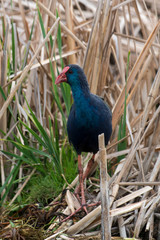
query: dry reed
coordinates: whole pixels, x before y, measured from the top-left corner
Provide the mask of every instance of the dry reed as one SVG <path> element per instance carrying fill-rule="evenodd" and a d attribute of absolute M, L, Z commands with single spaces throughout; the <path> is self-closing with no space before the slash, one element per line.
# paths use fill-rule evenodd
<path fill-rule="evenodd" d="M 9 0 L 1 1 L 1 15 L 4 19 L 4 23 L 6 27 L 5 44 L 0 50 L 1 76 L 1 85 L 5 92 L 9 83 L 11 92 L 6 101 L 0 100 L 0 127 L 3 131 L 7 132 L 6 121 L 7 108 L 15 96 L 14 106 L 22 117 L 26 117 L 23 110 L 24 102 L 19 100 L 18 93 L 20 86 L 28 101 L 39 117 L 41 121 L 45 121 L 45 117 L 49 114 L 54 122 L 54 113 L 51 109 L 52 97 L 49 90 L 51 86 L 49 68 L 49 57 L 44 44 L 49 41 L 49 35 L 52 34 L 56 56 L 51 59 L 55 70 L 55 60 L 59 63 L 60 57 L 57 50 L 56 38 L 58 22 L 61 26 L 63 47 L 62 57 L 65 63 L 76 63 L 84 67 L 92 92 L 101 95 L 109 105 L 113 113 L 113 133 L 107 149 L 107 158 L 112 167 L 113 174 L 110 178 L 110 207 L 112 239 L 120 239 L 113 236 L 147 239 L 143 234 L 146 230 L 149 237 L 155 237 L 160 238 L 159 224 L 160 194 L 160 126 L 159 122 L 160 116 L 160 100 L 159 96 L 160 86 L 160 45 L 159 41 L 160 15 L 160 4 L 158 0 L 153 1 L 149 0 L 138 1 L 134 0 L 120 1 L 116 0 L 82 1 L 78 0 L 74 1 L 52 1 L 46 0 L 37 2 L 43 19 L 45 28 L 48 33 L 43 39 L 36 12 L 36 1 L 13 0 L 12 7 Z M 101 206 L 97 206 L 87 215 L 75 223 L 71 219 L 64 222 L 49 239 L 96 239 L 100 239 L 99 231 L 93 231 L 91 236 L 91 230 L 100 224 Z M 117 137 L 120 119 L 123 114 L 125 94 L 125 81 L 128 51 L 131 51 L 129 66 L 129 75 L 127 81 L 127 149 L 117 152 L 118 141 Z M 14 22 L 14 27 L 16 43 L 16 66 L 22 66 L 15 70 L 15 75 L 10 75 L 9 79 L 6 78 L 7 58 L 7 51 L 10 47 L 11 41 L 11 18 Z M 65 211 L 69 214 L 80 207 L 70 192 L 66 195 L 68 207 Z M 27 46 L 29 54 L 26 67 L 23 68 L 21 59 Z M 1 173 L 2 185 L 5 180 L 4 166 L 7 161 L 1 155 Z M 30 31 L 34 16 L 36 23 L 32 39 L 29 43 Z M 59 223 L 58 219 L 50 228 L 57 227 Z M 117 164 L 117 156 L 125 157 Z M 56 7 L 60 17 L 56 19 Z M 77 180 L 71 185 L 73 189 Z M 41 105 L 45 106 L 41 111 Z M 39 99 L 37 103 L 34 99 Z M 0 148 L 4 148 L 3 143 Z M 22 189 L 26 183 L 24 182 Z"/>

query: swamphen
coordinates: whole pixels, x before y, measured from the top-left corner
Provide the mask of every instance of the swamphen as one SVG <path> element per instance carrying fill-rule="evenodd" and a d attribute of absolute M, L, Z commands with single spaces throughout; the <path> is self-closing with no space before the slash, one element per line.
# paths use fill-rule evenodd
<path fill-rule="evenodd" d="M 74 102 L 71 108 L 67 124 L 67 129 L 69 141 L 74 147 L 78 155 L 78 159 L 79 179 L 82 201 L 82 205 L 85 205 L 84 188 L 83 181 L 89 173 L 90 168 L 94 161 L 94 157 L 98 150 L 98 135 L 104 132 L 106 146 L 111 136 L 112 130 L 112 116 L 111 112 L 109 108 L 101 98 L 91 93 L 89 87 L 86 77 L 81 67 L 74 64 L 70 64 L 64 68 L 62 72 L 56 79 L 55 83 L 58 84 L 62 82 L 67 82 L 70 86 L 72 91 Z M 93 156 L 89 162 L 86 170 L 83 175 L 83 169 L 81 161 L 81 152 L 92 152 Z"/>

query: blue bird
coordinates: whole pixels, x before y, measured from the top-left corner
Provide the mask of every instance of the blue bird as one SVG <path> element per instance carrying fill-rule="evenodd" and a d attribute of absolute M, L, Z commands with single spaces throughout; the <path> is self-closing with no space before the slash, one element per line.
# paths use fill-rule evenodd
<path fill-rule="evenodd" d="M 105 140 L 105 145 L 107 145 L 111 135 L 112 131 L 112 115 L 110 110 L 107 104 L 99 97 L 91 93 L 89 87 L 86 77 L 81 67 L 74 64 L 70 64 L 64 68 L 62 72 L 56 79 L 55 83 L 58 84 L 62 82 L 65 82 L 69 84 L 71 88 L 74 102 L 71 108 L 67 124 L 67 129 L 69 141 L 75 149 L 78 155 L 79 182 L 79 186 L 76 193 L 78 193 L 79 189 L 81 190 L 82 204 L 84 206 L 86 202 L 85 201 L 83 180 L 88 176 L 91 167 L 94 161 L 94 157 L 98 150 L 98 135 L 104 132 Z M 81 161 L 81 152 L 89 152 L 94 153 L 88 164 L 86 171 L 83 174 L 83 169 Z M 84 210 L 87 212 L 85 207 Z"/>

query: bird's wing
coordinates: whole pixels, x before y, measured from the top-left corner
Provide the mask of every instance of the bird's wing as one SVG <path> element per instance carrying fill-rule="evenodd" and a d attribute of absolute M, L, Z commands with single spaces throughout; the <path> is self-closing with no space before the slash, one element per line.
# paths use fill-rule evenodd
<path fill-rule="evenodd" d="M 103 111 L 105 109 L 108 113 L 108 116 L 109 114 L 111 119 L 112 117 L 112 113 L 108 105 L 104 100 L 103 98 L 94 94 L 91 94 L 91 99 L 92 97 L 95 101 L 93 102 L 96 102 L 97 108 L 99 104 L 99 109 L 103 108 Z M 104 105 L 104 108 L 103 107 Z"/>

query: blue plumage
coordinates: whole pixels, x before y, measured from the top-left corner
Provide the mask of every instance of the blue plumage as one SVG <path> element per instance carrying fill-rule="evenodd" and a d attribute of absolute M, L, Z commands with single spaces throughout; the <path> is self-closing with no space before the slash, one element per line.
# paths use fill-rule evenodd
<path fill-rule="evenodd" d="M 78 154 L 81 154 L 81 152 L 91 152 L 96 153 L 98 150 L 98 135 L 102 133 L 104 133 L 105 137 L 105 144 L 107 145 L 108 142 L 111 135 L 112 130 L 112 126 L 111 122 L 112 120 L 111 113 L 108 107 L 103 101 L 102 99 L 95 95 L 91 94 L 88 94 L 90 95 L 83 97 L 85 96 L 81 95 L 82 100 L 82 104 L 81 107 L 77 108 L 76 106 L 76 102 L 73 104 L 70 113 L 67 124 L 67 128 L 69 140 L 73 145 Z"/>
<path fill-rule="evenodd" d="M 101 98 L 96 95 L 91 94 L 89 88 L 87 80 L 85 75 L 82 69 L 77 65 L 71 64 L 66 67 L 65 75 L 68 83 L 71 87 L 72 92 L 74 100 L 74 104 L 72 106 L 68 120 L 67 126 L 67 130 L 70 143 L 72 143 L 74 147 L 78 154 L 81 154 L 81 152 L 91 152 L 96 153 L 98 150 L 98 135 L 104 132 L 105 138 L 105 144 L 107 145 L 112 132 L 112 117 L 111 112 L 108 106 L 104 102 Z"/>

